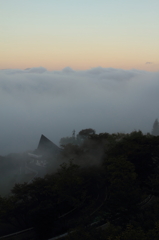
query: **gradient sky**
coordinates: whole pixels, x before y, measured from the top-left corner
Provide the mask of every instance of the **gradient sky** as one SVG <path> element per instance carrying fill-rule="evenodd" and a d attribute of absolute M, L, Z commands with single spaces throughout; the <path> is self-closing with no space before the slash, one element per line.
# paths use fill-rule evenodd
<path fill-rule="evenodd" d="M 127 69 L 138 69 L 150 71 L 159 71 L 159 0 L 135 0 L 131 1 L 125 0 L 82 0 L 78 1 L 72 0 L 0 0 L 0 69 L 12 68 L 18 68 L 22 69 L 42 66 L 50 70 L 59 70 L 68 66 L 74 69 L 88 69 L 100 66 L 105 68 L 109 67 Z"/>

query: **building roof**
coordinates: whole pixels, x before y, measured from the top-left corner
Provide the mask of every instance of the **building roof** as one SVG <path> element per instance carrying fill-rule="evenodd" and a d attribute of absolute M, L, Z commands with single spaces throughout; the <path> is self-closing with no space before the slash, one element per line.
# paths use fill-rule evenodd
<path fill-rule="evenodd" d="M 41 155 L 46 154 L 44 155 L 49 154 L 57 154 L 60 150 L 61 149 L 46 137 L 43 135 L 42 134 L 37 148 L 35 151 L 36 154 L 43 154 Z"/>

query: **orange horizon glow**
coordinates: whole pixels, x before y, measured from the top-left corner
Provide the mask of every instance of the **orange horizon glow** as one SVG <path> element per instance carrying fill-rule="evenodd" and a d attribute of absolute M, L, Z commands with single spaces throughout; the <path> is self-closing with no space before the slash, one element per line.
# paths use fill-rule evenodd
<path fill-rule="evenodd" d="M 0 44 L 0 69 L 13 68 L 17 68 L 22 69 L 42 66 L 49 70 L 60 70 L 68 66 L 76 70 L 83 70 L 98 67 L 109 68 L 136 69 L 150 71 L 154 72 L 159 70 L 159 13 L 158 15 L 159 3 L 155 0 L 143 4 L 139 0 L 132 3 L 125 0 L 121 0 L 122 4 L 120 2 L 108 1 L 101 1 L 100 4 L 95 1 L 84 1 L 82 0 L 78 3 L 69 5 L 66 1 L 48 1 L 47 4 L 42 1 L 39 2 L 35 0 L 29 1 L 17 1 L 9 0 L 3 2 L 1 8 L 0 20 L 2 24 Z"/>
<path fill-rule="evenodd" d="M 145 51 L 144 46 L 140 45 L 127 44 L 119 43 L 115 45 L 110 42 L 105 43 L 101 42 L 93 43 L 86 42 L 82 44 L 72 43 L 60 43 L 62 44 L 54 43 L 54 44 L 49 42 L 46 47 L 44 42 L 37 44 L 34 38 L 34 42 L 28 44 L 21 42 L 14 44 L 14 49 L 11 42 L 5 49 L 3 45 L 3 51 L 1 51 L 0 69 L 13 68 L 17 68 L 22 69 L 42 66 L 50 70 L 60 70 L 68 66 L 76 70 L 83 70 L 97 67 L 110 68 L 133 69 L 137 69 L 149 71 L 159 71 L 159 66 L 158 55 L 156 55 L 155 49 L 150 51 Z"/>
<path fill-rule="evenodd" d="M 9 59 L 9 61 L 7 60 L 5 61 L 3 57 L 3 65 L 0 60 L 0 69 L 22 69 L 38 67 L 43 67 L 50 71 L 57 70 L 61 70 L 65 68 L 65 67 L 69 67 L 75 70 L 85 70 L 98 67 L 107 68 L 125 69 L 126 70 L 135 69 L 148 71 L 152 72 L 156 72 L 159 71 L 159 64 L 152 63 L 147 61 L 147 63 L 142 61 L 142 63 L 138 61 L 136 62 L 135 62 L 128 60 L 124 62 L 125 61 L 120 61 L 120 59 L 115 61 L 109 59 L 109 61 L 103 58 L 94 60 L 95 59 L 85 59 L 85 61 L 79 58 L 77 59 L 67 59 L 59 58 L 54 59 L 53 57 L 51 58 L 45 58 L 42 60 L 30 58 L 30 59 L 23 58 L 23 56 L 18 56 L 16 60 L 14 57 Z"/>

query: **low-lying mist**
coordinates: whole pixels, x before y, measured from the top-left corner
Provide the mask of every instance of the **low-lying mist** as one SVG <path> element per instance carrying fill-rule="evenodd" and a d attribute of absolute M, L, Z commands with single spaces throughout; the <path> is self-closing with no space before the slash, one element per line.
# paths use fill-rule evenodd
<path fill-rule="evenodd" d="M 49 71 L 44 68 L 40 67 L 24 70 L 12 69 L 0 70 L 0 107 L 1 117 L 0 140 L 0 155 L 5 155 L 12 152 L 22 152 L 27 150 L 36 148 L 41 134 L 44 134 L 57 145 L 62 137 L 71 136 L 74 129 L 78 132 L 82 129 L 89 128 L 96 129 L 96 133 L 105 132 L 111 133 L 114 132 L 130 132 L 134 130 L 140 130 L 146 133 L 151 131 L 153 122 L 158 116 L 158 108 L 159 96 L 158 92 L 159 86 L 159 72 L 149 72 L 134 70 L 125 70 L 99 67 L 83 71 L 75 71 L 69 68 L 66 68 L 60 71 Z"/>

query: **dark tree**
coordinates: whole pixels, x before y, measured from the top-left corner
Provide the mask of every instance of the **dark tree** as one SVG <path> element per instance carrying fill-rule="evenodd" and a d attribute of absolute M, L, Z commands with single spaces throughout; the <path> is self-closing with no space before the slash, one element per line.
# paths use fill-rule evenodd
<path fill-rule="evenodd" d="M 95 134 L 95 130 L 90 128 L 88 129 L 84 129 L 79 132 L 78 135 L 80 138 L 85 139 L 89 137 L 90 135 L 94 135 Z"/>
<path fill-rule="evenodd" d="M 152 135 L 157 136 L 159 135 L 159 124 L 158 119 L 156 119 L 153 125 L 152 132 L 151 131 Z"/>

